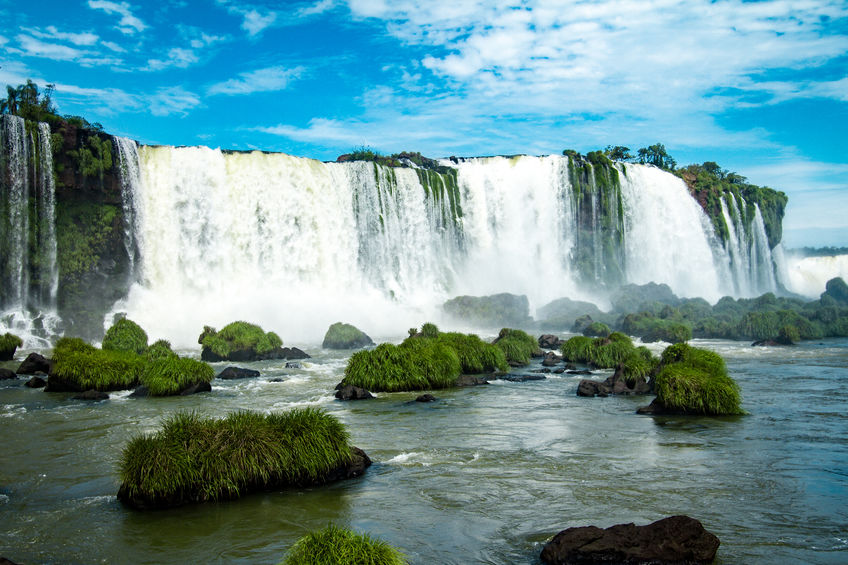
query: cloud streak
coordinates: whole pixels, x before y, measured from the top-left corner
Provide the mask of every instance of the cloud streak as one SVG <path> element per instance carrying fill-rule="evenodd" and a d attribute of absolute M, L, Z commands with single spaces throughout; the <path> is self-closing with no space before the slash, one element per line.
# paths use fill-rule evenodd
<path fill-rule="evenodd" d="M 275 66 L 242 73 L 236 78 L 214 84 L 207 89 L 207 95 L 243 95 L 261 92 L 277 91 L 286 89 L 291 81 L 300 77 L 304 71 L 303 67 L 288 68 L 281 66 Z"/>

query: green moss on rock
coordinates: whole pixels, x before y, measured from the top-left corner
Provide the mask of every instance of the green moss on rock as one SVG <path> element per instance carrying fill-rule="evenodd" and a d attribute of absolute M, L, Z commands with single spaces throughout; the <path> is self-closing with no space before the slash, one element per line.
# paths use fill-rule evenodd
<path fill-rule="evenodd" d="M 368 346 L 374 343 L 369 336 L 351 324 L 338 322 L 331 325 L 328 329 L 325 335 L 321 346 L 326 349 L 354 349 Z"/>
<path fill-rule="evenodd" d="M 282 340 L 273 332 L 265 332 L 260 326 L 242 321 L 237 321 L 229 324 L 217 332 L 208 326 L 205 327 L 199 341 L 203 345 L 202 358 L 208 361 L 231 360 L 251 360 L 269 358 L 276 358 L 275 353 L 282 345 Z"/>

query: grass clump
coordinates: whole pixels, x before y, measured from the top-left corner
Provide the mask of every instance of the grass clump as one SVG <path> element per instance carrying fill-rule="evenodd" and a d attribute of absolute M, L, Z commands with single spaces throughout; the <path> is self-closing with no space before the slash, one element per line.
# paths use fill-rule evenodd
<path fill-rule="evenodd" d="M 447 332 L 439 335 L 437 340 L 455 350 L 460 361 L 462 374 L 473 374 L 490 373 L 496 371 L 508 371 L 509 367 L 504 350 L 497 346 L 487 343 L 474 334 L 463 334 L 455 332 Z"/>
<path fill-rule="evenodd" d="M 659 371 L 654 378 L 654 387 L 657 394 L 657 402 L 668 409 L 688 414 L 717 415 L 732 415 L 745 413 L 740 406 L 741 401 L 739 388 L 735 381 L 728 375 L 724 361 L 718 354 L 710 351 L 694 348 L 684 343 L 670 346 L 663 352 Z"/>
<path fill-rule="evenodd" d="M 447 345 L 428 339 L 411 338 L 400 346 L 384 343 L 369 351 L 360 351 L 351 356 L 346 367 L 343 383 L 375 391 L 391 392 L 446 388 L 452 386 L 461 371 L 461 364 L 456 351 Z"/>
<path fill-rule="evenodd" d="M 215 377 L 213 368 L 206 363 L 189 358 L 181 358 L 173 354 L 169 356 L 164 356 L 150 361 L 145 364 L 140 375 L 140 383 L 148 388 L 150 396 L 166 396 L 177 395 L 184 390 L 199 383 L 209 383 Z"/>
<path fill-rule="evenodd" d="M 251 491 L 293 485 L 306 485 L 324 482 L 333 471 L 350 463 L 352 457 L 348 433 L 343 424 L 334 417 L 317 408 L 300 408 L 285 413 L 263 414 L 247 411 L 233 412 L 223 419 L 205 419 L 193 412 L 179 412 L 164 421 L 161 430 L 152 435 L 139 435 L 132 439 L 123 450 L 120 463 L 121 486 L 117 498 L 132 506 L 144 508 L 174 506 L 190 502 L 199 502 L 233 498 Z"/>
<path fill-rule="evenodd" d="M 112 350 L 99 350 L 90 346 L 86 347 L 76 341 L 63 344 L 61 339 L 54 352 L 55 365 L 48 381 L 48 390 L 64 390 L 81 391 L 92 390 L 107 391 L 133 388 L 137 385 L 146 361 L 144 357 L 132 352 Z"/>
<path fill-rule="evenodd" d="M 17 348 L 23 345 L 22 339 L 16 335 L 7 332 L 4 335 L 0 336 L 0 360 L 10 360 L 12 359 Z"/>
<path fill-rule="evenodd" d="M 171 349 L 171 345 L 169 341 L 162 339 L 155 341 L 147 350 L 146 355 L 147 359 L 151 360 L 155 360 L 178 357 L 176 353 Z"/>
<path fill-rule="evenodd" d="M 592 337 L 606 337 L 610 335 L 611 329 L 605 324 L 601 322 L 593 322 L 587 326 L 583 329 L 581 333 L 585 336 Z"/>
<path fill-rule="evenodd" d="M 434 324 L 429 322 L 422 325 L 421 330 L 421 336 L 427 338 L 435 338 L 439 337 L 440 333 L 438 327 Z"/>
<path fill-rule="evenodd" d="M 641 364 L 640 359 L 646 360 L 643 352 L 633 346 L 631 339 L 627 336 L 619 332 L 614 332 L 605 337 L 591 338 L 584 336 L 577 336 L 569 339 L 560 347 L 565 361 L 590 364 L 598 368 L 617 368 L 622 363 L 635 355 L 638 359 L 633 359 L 630 364 L 636 372 L 636 366 Z"/>
<path fill-rule="evenodd" d="M 503 350 L 506 356 L 508 362 L 525 365 L 529 363 L 532 356 L 538 349 L 538 343 L 534 338 L 525 332 L 517 329 L 503 328 L 500 332 L 498 337 L 493 343 Z"/>
<path fill-rule="evenodd" d="M 205 327 L 199 343 L 219 357 L 226 359 L 236 352 L 241 351 L 248 351 L 260 355 L 266 354 L 282 346 L 282 340 L 273 332 L 265 332 L 260 326 L 242 321 L 236 321 L 224 326 L 221 330 L 216 332 L 213 328 Z"/>
<path fill-rule="evenodd" d="M 108 329 L 103 339 L 102 348 L 108 350 L 127 352 L 131 352 L 141 354 L 146 351 L 148 344 L 148 337 L 145 331 L 136 323 L 128 319 L 124 318 L 119 320 Z"/>
<path fill-rule="evenodd" d="M 280 565 L 404 565 L 408 563 L 404 555 L 396 549 L 381 540 L 375 539 L 366 534 L 361 534 L 331 524 L 322 530 L 311 532 L 297 541 Z"/>

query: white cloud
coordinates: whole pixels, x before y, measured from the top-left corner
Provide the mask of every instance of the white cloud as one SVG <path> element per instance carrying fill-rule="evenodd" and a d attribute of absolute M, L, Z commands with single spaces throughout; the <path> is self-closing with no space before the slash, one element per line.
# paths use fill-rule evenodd
<path fill-rule="evenodd" d="M 246 30 L 251 37 L 257 35 L 273 24 L 277 19 L 277 14 L 274 12 L 269 12 L 261 13 L 254 9 L 243 12 L 244 20 L 241 27 Z"/>
<path fill-rule="evenodd" d="M 62 61 L 73 61 L 82 58 L 86 52 L 69 46 L 58 44 L 45 42 L 30 36 L 21 34 L 15 38 L 18 42 L 22 50 L 28 55 Z"/>
<path fill-rule="evenodd" d="M 5 36 L 0 35 L 0 46 L 4 45 L 9 42 L 8 38 L 4 37 Z"/>
<path fill-rule="evenodd" d="M 196 54 L 192 50 L 181 48 L 173 48 L 168 51 L 167 59 L 149 59 L 147 66 L 144 70 L 156 71 L 171 67 L 182 68 L 186 68 L 195 63 L 199 60 Z"/>
<path fill-rule="evenodd" d="M 88 0 L 88 4 L 91 9 L 101 10 L 109 14 L 116 14 L 121 16 L 117 29 L 126 35 L 133 35 L 136 33 L 144 31 L 148 26 L 141 20 L 132 14 L 130 3 L 124 2 L 114 2 L 106 0 Z"/>
<path fill-rule="evenodd" d="M 336 0 L 320 0 L 314 4 L 299 9 L 297 12 L 298 17 L 305 17 L 322 14 L 333 9 L 336 5 Z"/>
<path fill-rule="evenodd" d="M 71 33 L 73 32 L 61 32 L 54 26 L 49 26 L 43 30 L 36 28 L 29 29 L 24 27 L 23 30 L 35 37 L 42 39 L 51 39 L 68 42 L 78 46 L 91 46 L 96 44 L 99 40 L 99 36 L 93 33 L 89 32 Z"/>
<path fill-rule="evenodd" d="M 291 80 L 298 78 L 304 71 L 303 67 L 287 68 L 280 66 L 276 66 L 238 74 L 239 78 L 232 79 L 212 85 L 207 92 L 211 95 L 221 94 L 228 95 L 234 95 L 283 90 L 287 87 Z"/>
<path fill-rule="evenodd" d="M 147 99 L 151 113 L 156 116 L 181 115 L 187 115 L 188 111 L 196 107 L 200 106 L 201 102 L 197 95 L 186 90 L 181 87 L 170 87 L 161 89 Z"/>
<path fill-rule="evenodd" d="M 107 41 L 102 41 L 101 44 L 105 47 L 114 52 L 119 53 L 123 53 L 127 51 L 124 48 L 117 44 L 113 42 Z"/>

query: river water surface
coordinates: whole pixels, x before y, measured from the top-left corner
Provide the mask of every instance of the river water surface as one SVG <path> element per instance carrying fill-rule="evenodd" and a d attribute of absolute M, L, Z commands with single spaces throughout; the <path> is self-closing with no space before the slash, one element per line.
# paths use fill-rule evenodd
<path fill-rule="evenodd" d="M 213 381 L 213 392 L 190 397 L 130 399 L 127 392 L 113 393 L 109 400 L 96 403 L 71 400 L 69 394 L 26 389 L 24 378 L 0 382 L 0 554 L 19 563 L 277 563 L 299 536 L 333 522 L 372 534 L 403 550 L 414 564 L 535 563 L 545 542 L 563 528 L 584 525 L 643 524 L 677 513 L 695 517 L 722 540 L 716 563 L 848 563 L 848 340 L 827 340 L 786 348 L 754 348 L 738 342 L 695 340 L 693 344 L 720 352 L 741 388 L 746 416 L 721 418 L 638 416 L 634 411 L 651 397 L 578 398 L 575 394 L 581 376 L 549 375 L 546 380 L 518 383 L 495 381 L 487 386 L 435 392 L 437 403 L 415 403 L 413 393 L 380 394 L 376 400 L 342 403 L 331 396 L 349 355 L 298 344 L 314 356 L 299 369 L 285 369 L 285 361 L 242 364 L 263 371 L 260 378 L 236 381 Z M 363 477 L 320 488 L 257 494 L 232 501 L 146 513 L 129 510 L 116 501 L 119 457 L 125 444 L 135 433 L 155 431 L 163 417 L 183 408 L 218 417 L 239 409 L 276 411 L 304 405 L 321 406 L 348 425 L 354 444 L 365 450 L 374 462 Z M 14 369 L 28 352 L 19 352 L 15 362 L 2 365 Z M 529 374 L 535 366 L 514 371 Z"/>

